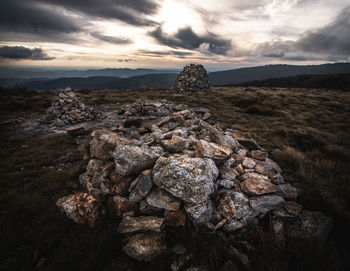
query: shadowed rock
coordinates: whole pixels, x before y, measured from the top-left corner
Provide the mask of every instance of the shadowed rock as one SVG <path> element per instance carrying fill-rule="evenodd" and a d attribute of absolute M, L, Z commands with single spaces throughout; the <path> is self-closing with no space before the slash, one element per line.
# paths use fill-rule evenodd
<path fill-rule="evenodd" d="M 118 232 L 123 233 L 127 233 L 143 231 L 151 231 L 160 232 L 162 229 L 164 220 L 163 218 L 148 216 L 133 217 L 129 217 L 127 216 L 121 221 L 118 228 Z"/>

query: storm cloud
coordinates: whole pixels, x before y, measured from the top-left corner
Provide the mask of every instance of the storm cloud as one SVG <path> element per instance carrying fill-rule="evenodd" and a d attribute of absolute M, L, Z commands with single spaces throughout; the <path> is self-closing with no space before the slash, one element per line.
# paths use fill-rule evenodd
<path fill-rule="evenodd" d="M 232 47 L 230 40 L 226 40 L 221 38 L 216 35 L 211 33 L 207 33 L 206 35 L 202 36 L 197 35 L 192 29 L 191 27 L 187 27 L 180 29 L 174 34 L 170 36 L 163 32 L 162 28 L 160 25 L 157 29 L 151 32 L 150 35 L 157 40 L 160 44 L 175 48 L 181 48 L 193 50 L 197 49 L 203 52 L 225 55 Z"/>
<path fill-rule="evenodd" d="M 32 49 L 21 46 L 9 47 L 11 46 L 2 46 L 4 47 L 0 47 L 0 58 L 5 59 L 11 59 L 18 60 L 22 59 L 41 60 L 50 60 L 54 59 L 54 57 L 50 57 L 40 48 L 36 48 Z"/>

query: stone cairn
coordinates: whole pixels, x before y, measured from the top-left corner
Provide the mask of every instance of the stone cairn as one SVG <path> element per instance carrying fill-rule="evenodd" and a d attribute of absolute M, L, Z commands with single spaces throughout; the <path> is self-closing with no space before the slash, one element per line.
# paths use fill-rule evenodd
<path fill-rule="evenodd" d="M 201 91 L 210 90 L 211 88 L 210 82 L 208 77 L 207 72 L 203 65 L 197 64 L 192 64 L 185 66 L 178 76 L 171 90 L 175 92 L 194 92 Z"/>
<path fill-rule="evenodd" d="M 51 107 L 48 109 L 47 114 L 49 120 L 54 120 L 58 126 L 68 125 L 75 124 L 92 120 L 96 118 L 97 114 L 92 107 L 87 106 L 83 103 L 79 101 L 74 92 L 69 88 L 63 89 L 58 90 L 58 93 L 53 102 Z"/>
<path fill-rule="evenodd" d="M 206 227 L 211 231 L 233 234 L 246 227 L 256 227 L 264 216 L 269 215 L 272 219 L 272 228 L 278 240 L 289 237 L 325 240 L 332 224 L 331 220 L 319 212 L 310 212 L 302 209 L 301 205 L 295 202 L 298 190 L 284 180 L 281 168 L 268 157 L 268 153 L 248 134 L 229 129 L 224 130 L 215 125 L 209 125 L 210 113 L 202 108 L 191 109 L 185 104 L 176 105 L 166 102 L 138 101 L 132 104 L 123 105 L 118 112 L 124 119 L 114 132 L 102 129 L 93 131 L 90 136 L 88 156 L 89 161 L 85 172 L 80 176 L 79 181 L 85 191 L 59 199 L 56 203 L 68 217 L 78 223 L 85 223 L 93 226 L 100 215 L 104 213 L 105 204 L 109 205 L 121 219 L 117 231 L 125 236 L 122 250 L 128 255 L 137 260 L 150 261 L 167 249 L 166 232 L 169 227 L 183 227 L 187 223 L 192 223 Z"/>

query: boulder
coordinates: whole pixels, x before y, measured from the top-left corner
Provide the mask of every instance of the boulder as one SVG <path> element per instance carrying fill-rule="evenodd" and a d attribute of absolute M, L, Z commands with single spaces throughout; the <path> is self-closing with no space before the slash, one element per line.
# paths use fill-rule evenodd
<path fill-rule="evenodd" d="M 119 225 L 118 230 L 119 233 L 127 233 L 145 231 L 152 231 L 159 232 L 162 230 L 163 226 L 164 219 L 162 218 L 150 216 L 146 216 L 132 217 L 127 216 L 122 219 L 122 220 Z"/>
<path fill-rule="evenodd" d="M 113 157 L 115 162 L 116 172 L 123 176 L 127 176 L 131 175 L 138 174 L 143 170 L 151 168 L 162 153 L 164 151 L 158 147 L 142 147 L 127 145 L 118 145 L 115 149 L 113 153 Z"/>
<path fill-rule="evenodd" d="M 101 206 L 99 201 L 90 195 L 83 193 L 78 193 L 70 196 L 63 197 L 57 200 L 56 205 L 66 214 L 68 218 L 73 220 L 74 222 L 79 223 L 90 224 L 88 225 L 93 226 L 101 213 Z"/>
<path fill-rule="evenodd" d="M 150 261 L 162 253 L 166 251 L 167 248 L 165 240 L 165 234 L 161 233 L 143 233 L 141 234 L 137 234 L 129 237 L 124 240 L 125 244 L 122 249 L 122 251 L 131 257 L 139 261 Z"/>
<path fill-rule="evenodd" d="M 219 172 L 213 160 L 206 158 L 192 158 L 185 155 L 181 156 L 160 157 L 157 161 L 153 169 L 153 182 L 161 188 L 169 192 L 174 196 L 183 200 L 186 202 L 196 204 L 207 200 L 214 191 L 214 185 L 213 181 L 217 178 Z"/>

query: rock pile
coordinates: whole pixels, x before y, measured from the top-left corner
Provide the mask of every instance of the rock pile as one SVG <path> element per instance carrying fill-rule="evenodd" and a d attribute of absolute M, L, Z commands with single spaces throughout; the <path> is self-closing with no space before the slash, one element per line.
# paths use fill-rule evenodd
<path fill-rule="evenodd" d="M 277 237 L 283 239 L 285 235 L 311 239 L 326 239 L 332 221 L 319 212 L 309 212 L 302 210 L 302 206 L 295 202 L 298 190 L 284 181 L 281 168 L 268 155 L 250 136 L 230 129 L 223 130 L 203 120 L 204 114 L 184 105 L 175 105 L 165 101 L 159 102 L 139 101 L 132 104 L 124 105 L 119 113 L 126 119 L 115 132 L 101 129 L 93 131 L 90 138 L 89 160 L 85 172 L 80 177 L 80 182 L 86 192 L 58 199 L 57 204 L 74 222 L 93 224 L 102 212 L 103 203 L 107 203 L 121 219 L 117 230 L 125 236 L 123 251 L 130 256 L 138 260 L 149 261 L 167 249 L 166 238 L 166 228 L 171 227 L 180 227 L 190 222 L 202 225 L 213 231 L 221 231 L 232 234 L 245 227 L 256 227 L 261 219 L 268 214 L 272 219 L 272 227 Z"/>
<path fill-rule="evenodd" d="M 211 87 L 207 73 L 207 72 L 203 66 L 204 65 L 196 64 L 191 64 L 186 66 L 185 66 L 178 76 L 172 88 L 172 91 L 177 92 L 193 92 L 209 90 L 211 89 Z"/>
<path fill-rule="evenodd" d="M 87 106 L 83 103 L 78 100 L 75 94 L 71 89 L 67 88 L 68 89 L 60 89 L 50 108 L 47 111 L 47 116 L 49 120 L 54 120 L 57 126 L 60 126 L 79 123 L 92 120 L 96 118 L 97 114 L 92 107 Z"/>

